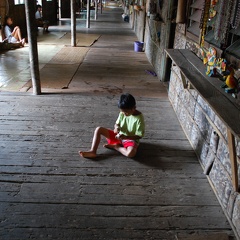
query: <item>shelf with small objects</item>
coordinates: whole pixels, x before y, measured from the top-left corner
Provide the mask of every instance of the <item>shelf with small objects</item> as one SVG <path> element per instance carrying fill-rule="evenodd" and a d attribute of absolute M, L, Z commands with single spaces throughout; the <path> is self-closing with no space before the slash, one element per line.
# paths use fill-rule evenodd
<path fill-rule="evenodd" d="M 235 69 L 229 64 L 225 58 L 217 57 L 217 50 L 213 47 L 211 47 L 207 50 L 200 48 L 200 51 L 203 58 L 203 62 L 206 66 L 206 75 L 210 77 L 215 77 L 219 79 L 222 82 L 221 87 L 225 89 L 225 92 L 231 94 L 235 98 L 240 98 L 240 71 Z"/>
<path fill-rule="evenodd" d="M 240 105 L 240 84 L 239 80 L 240 72 L 240 57 L 239 46 L 240 36 L 239 32 L 240 24 L 239 18 L 240 12 L 240 3 L 232 1 L 227 2 L 214 0 L 206 1 L 204 7 L 202 14 L 200 26 L 201 29 L 199 49 L 202 56 L 203 62 L 207 66 L 206 75 L 211 77 L 215 77 L 222 81 L 221 87 L 224 88 L 225 92 L 231 94 L 233 97 L 238 99 Z M 226 11 L 226 9 L 232 9 L 235 14 L 231 14 L 231 11 Z"/>

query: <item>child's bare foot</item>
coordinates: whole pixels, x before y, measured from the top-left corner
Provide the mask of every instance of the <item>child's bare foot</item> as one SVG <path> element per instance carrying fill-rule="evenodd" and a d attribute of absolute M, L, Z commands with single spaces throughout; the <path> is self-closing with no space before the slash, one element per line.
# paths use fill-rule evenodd
<path fill-rule="evenodd" d="M 26 42 L 25 38 L 24 38 L 20 41 L 22 46 L 23 48 Z"/>
<path fill-rule="evenodd" d="M 84 151 L 79 151 L 79 155 L 84 158 L 95 158 L 97 156 L 96 153 L 95 153 L 91 151 L 83 152 Z"/>

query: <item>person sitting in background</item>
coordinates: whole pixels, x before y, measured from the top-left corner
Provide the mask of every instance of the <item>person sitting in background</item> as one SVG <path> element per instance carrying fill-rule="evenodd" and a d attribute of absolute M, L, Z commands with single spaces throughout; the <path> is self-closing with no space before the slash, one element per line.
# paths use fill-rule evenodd
<path fill-rule="evenodd" d="M 5 17 L 4 26 L 4 30 L 3 32 L 5 36 L 4 35 L 3 41 L 6 42 L 16 44 L 23 47 L 25 44 L 25 40 L 21 35 L 21 31 L 19 27 L 17 26 L 13 28 L 13 30 L 12 31 L 13 22 L 12 18 L 8 16 Z"/>
<path fill-rule="evenodd" d="M 43 20 L 42 15 L 42 7 L 41 5 L 37 5 L 37 10 L 35 14 L 35 16 L 37 27 L 42 27 L 45 32 L 48 32 L 49 22 L 50 21 Z"/>

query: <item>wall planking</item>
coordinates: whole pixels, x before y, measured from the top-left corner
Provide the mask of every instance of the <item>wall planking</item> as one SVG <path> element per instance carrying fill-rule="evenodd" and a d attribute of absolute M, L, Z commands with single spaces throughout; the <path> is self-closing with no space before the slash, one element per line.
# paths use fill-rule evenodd
<path fill-rule="evenodd" d="M 180 70 L 177 66 L 173 66 L 172 69 L 169 90 L 169 98 L 180 122 L 188 138 L 199 158 L 201 164 L 205 173 L 207 173 L 210 182 L 224 211 L 231 223 L 236 233 L 239 235 L 240 229 L 240 219 L 239 215 L 240 207 L 240 197 L 239 193 L 235 192 L 233 188 L 231 176 L 231 166 L 228 149 L 226 127 L 223 123 L 210 107 L 195 90 L 189 89 L 184 89 L 181 78 Z M 237 154 L 239 154 L 240 148 L 239 139 L 236 139 Z M 238 172 L 240 174 L 240 165 L 238 161 Z"/>

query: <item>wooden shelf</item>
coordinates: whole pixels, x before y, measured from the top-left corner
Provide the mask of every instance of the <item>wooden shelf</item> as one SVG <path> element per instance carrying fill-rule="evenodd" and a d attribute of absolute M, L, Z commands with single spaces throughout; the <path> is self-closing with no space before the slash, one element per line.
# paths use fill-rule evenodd
<path fill-rule="evenodd" d="M 206 66 L 202 62 L 194 53 L 189 50 L 183 49 L 167 49 L 166 52 L 172 60 L 180 69 L 183 74 L 191 84 L 199 93 L 211 107 L 219 117 L 237 138 L 240 138 L 240 106 L 234 98 L 229 94 L 225 93 L 224 89 L 221 88 L 222 82 L 217 78 L 209 77 L 205 74 L 206 70 Z"/>

